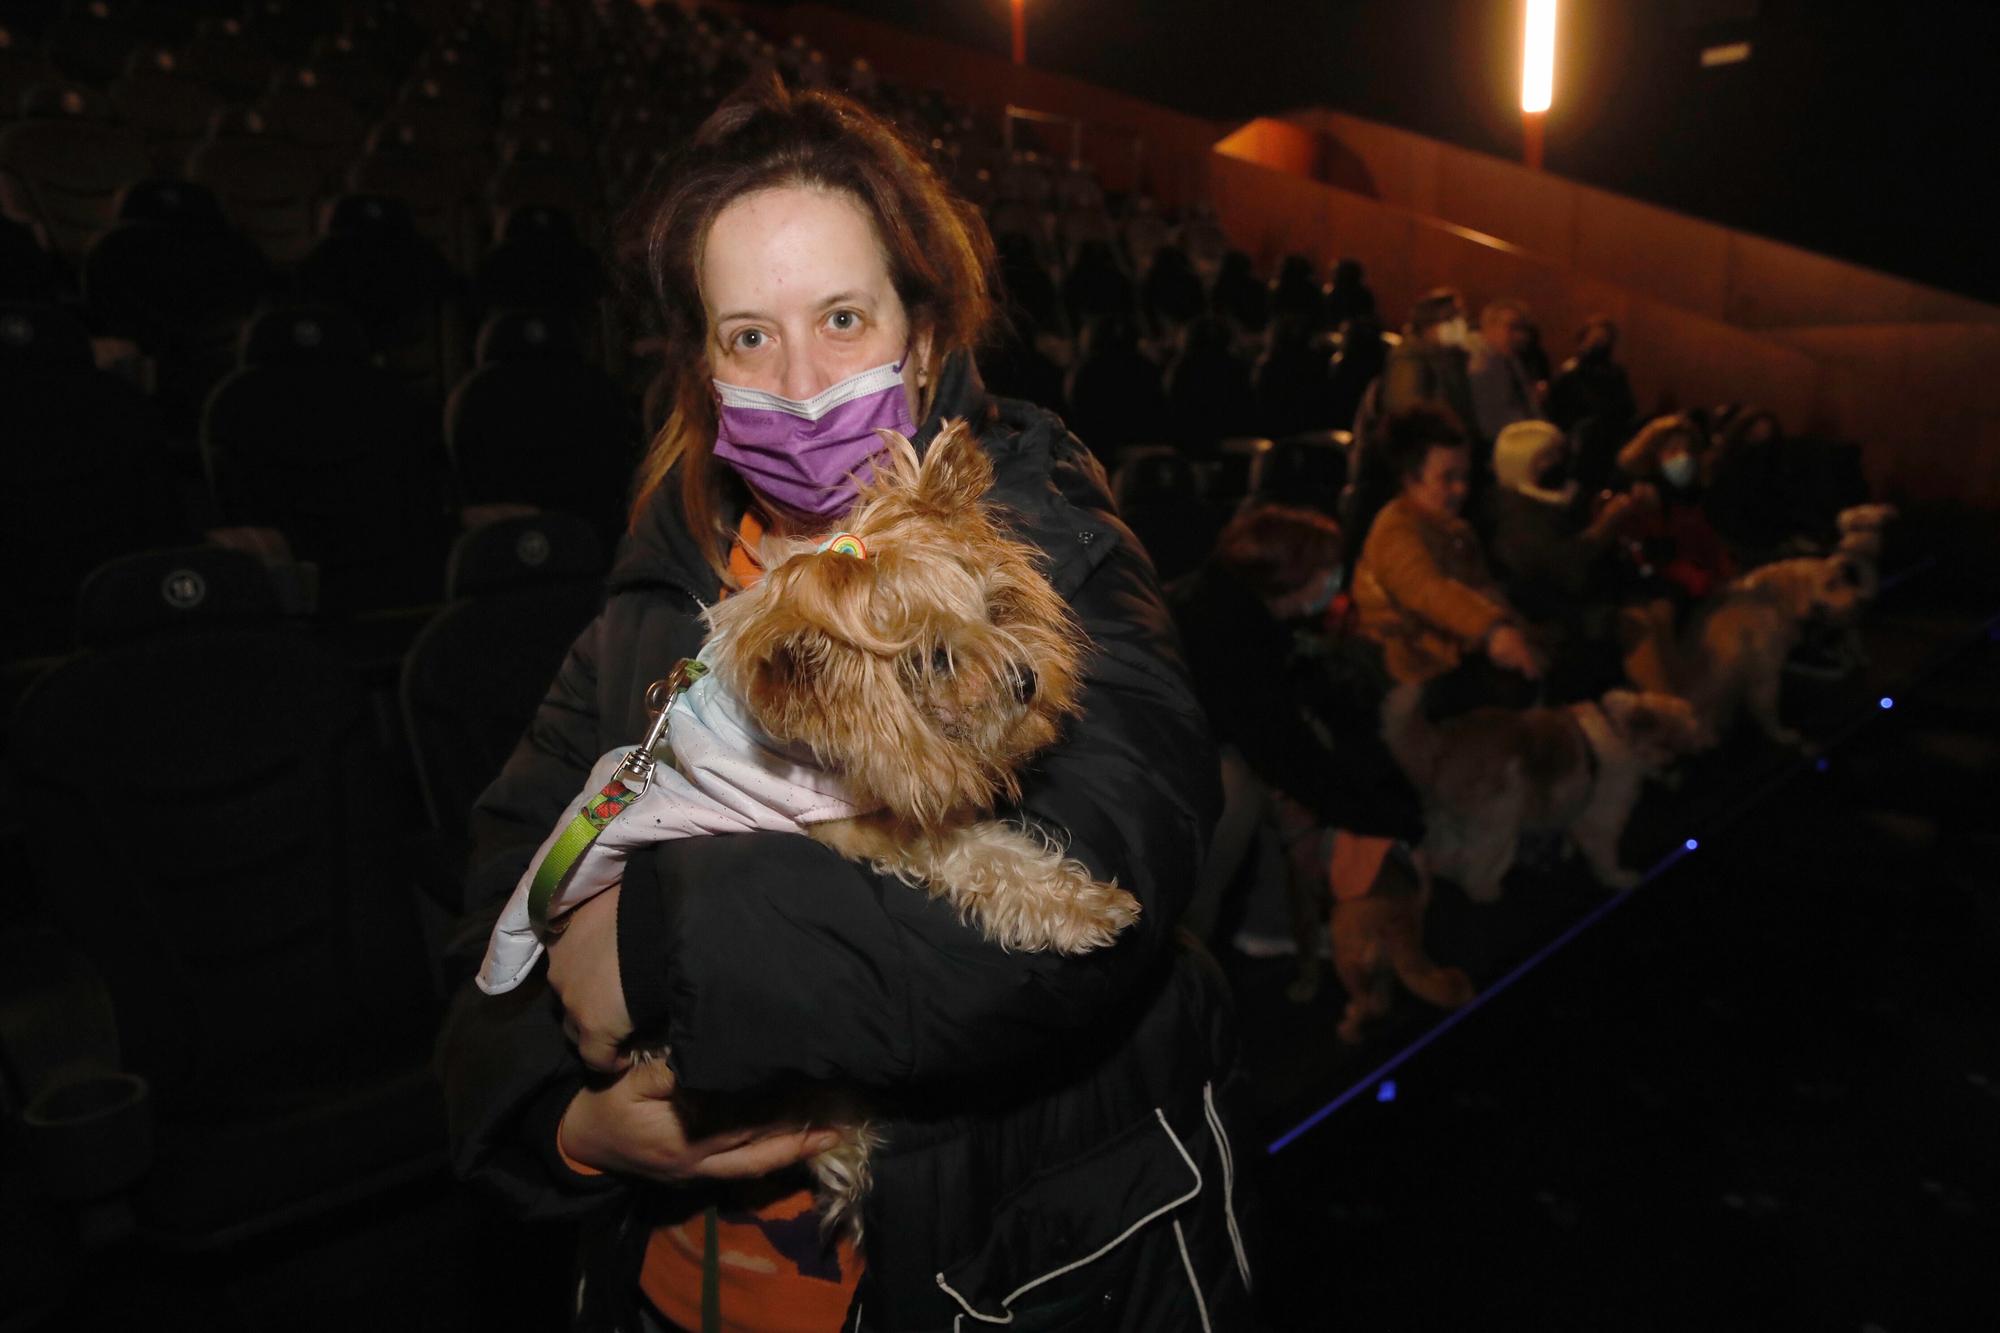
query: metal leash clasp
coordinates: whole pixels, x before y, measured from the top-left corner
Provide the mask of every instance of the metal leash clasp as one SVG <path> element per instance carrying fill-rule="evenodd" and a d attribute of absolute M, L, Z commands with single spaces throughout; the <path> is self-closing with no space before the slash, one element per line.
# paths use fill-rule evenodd
<path fill-rule="evenodd" d="M 648 789 L 658 762 L 658 751 L 667 735 L 671 705 L 676 698 L 707 673 L 708 667 L 696 659 L 686 658 L 678 660 L 667 676 L 652 683 L 648 688 L 645 701 L 651 718 L 649 730 L 644 740 L 624 757 L 615 776 L 633 790 L 635 795 L 642 795 Z"/>

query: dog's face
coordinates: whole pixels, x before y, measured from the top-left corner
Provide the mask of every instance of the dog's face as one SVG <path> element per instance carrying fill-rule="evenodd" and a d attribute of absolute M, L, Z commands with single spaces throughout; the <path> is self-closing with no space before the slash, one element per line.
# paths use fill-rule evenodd
<path fill-rule="evenodd" d="M 1601 698 L 1598 704 L 1613 728 L 1649 769 L 1661 768 L 1678 756 L 1708 748 L 1716 743 L 1714 736 L 1700 722 L 1688 701 L 1664 693 L 1612 690 Z"/>
<path fill-rule="evenodd" d="M 951 423 L 919 463 L 907 439 L 888 431 L 891 445 L 846 523 L 865 555 L 796 542 L 767 544 L 764 579 L 711 609 L 709 659 L 761 728 L 777 740 L 804 745 L 892 813 L 928 826 L 1017 795 L 1019 765 L 1057 738 L 1064 717 L 1078 711 L 1083 632 L 1038 569 L 1039 552 L 1002 532 L 982 503 L 994 477 L 989 462 L 964 423 Z"/>
<path fill-rule="evenodd" d="M 1757 569 L 1742 582 L 1769 597 L 1794 621 L 1820 620 L 1843 624 L 1857 615 L 1865 598 L 1866 580 L 1856 560 L 1837 555 L 1823 558 L 1801 558 L 1777 562 Z"/>

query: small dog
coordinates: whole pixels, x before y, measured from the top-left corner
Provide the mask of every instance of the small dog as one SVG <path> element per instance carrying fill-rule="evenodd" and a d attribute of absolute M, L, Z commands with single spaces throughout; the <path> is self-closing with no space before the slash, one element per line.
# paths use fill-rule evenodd
<path fill-rule="evenodd" d="M 1398 981 L 1418 998 L 1441 1008 L 1454 1009 L 1468 1002 L 1476 992 L 1470 979 L 1460 968 L 1439 965 L 1431 959 L 1424 945 L 1424 922 L 1433 890 L 1430 871 L 1424 852 L 1409 853 L 1393 846 L 1364 893 L 1354 898 L 1333 897 L 1329 926 L 1334 968 L 1348 997 L 1336 1035 L 1345 1043 L 1360 1043 L 1370 1022 L 1387 1013 L 1393 997 L 1392 981 Z"/>
<path fill-rule="evenodd" d="M 1080 953 L 1106 946 L 1139 916 L 1138 900 L 1115 884 L 1100 882 L 1038 830 L 990 817 L 999 802 L 1018 798 L 1020 770 L 1079 712 L 1085 635 L 1040 570 L 1037 549 L 1007 535 L 982 499 L 994 481 L 991 465 L 966 423 L 952 422 L 920 461 L 906 437 L 884 430 L 888 446 L 839 535 L 826 543 L 766 539 L 763 579 L 706 611 L 710 634 L 698 662 L 678 668 L 645 751 L 662 738 L 672 753 L 651 780 L 668 786 L 674 809 L 603 804 L 636 755 L 613 751 L 594 768 L 581 804 L 603 819 L 600 836 L 544 899 L 545 934 L 557 933 L 561 915 L 620 878 L 625 855 L 652 840 L 738 828 L 794 830 L 950 903 L 989 938 L 1010 949 Z M 841 1089 L 812 1089 L 786 1102 L 792 1118 L 841 1128 L 844 1142 L 813 1160 L 827 1223 L 860 1237 L 859 1204 L 869 1185 L 868 1156 L 878 1140 L 860 1100 Z M 497 928 L 480 984 L 491 992 L 517 985 L 537 954 L 531 884 L 563 830 L 544 843 Z M 688 1120 L 709 1129 L 734 1120 L 739 1104 L 681 1095 Z"/>
<path fill-rule="evenodd" d="M 1495 902 L 1525 830 L 1564 831 L 1582 854 L 1598 882 L 1621 891 L 1637 884 L 1638 874 L 1619 865 L 1618 843 L 1647 778 L 1661 772 L 1676 756 L 1702 747 L 1708 740 L 1688 703 L 1671 695 L 1612 690 L 1596 702 L 1521 710 L 1482 708 L 1432 724 L 1421 713 L 1421 685 L 1403 685 L 1392 691 L 1384 703 L 1384 736 L 1392 752 L 1421 794 L 1426 811 L 1424 858 L 1433 872 L 1454 879 L 1474 901 Z"/>
<path fill-rule="evenodd" d="M 1725 737 L 1741 712 L 1746 710 L 1768 738 L 1783 746 L 1802 746 L 1805 738 L 1781 722 L 1779 706 L 1785 664 L 1810 624 L 1851 625 L 1864 601 L 1864 572 L 1856 560 L 1845 554 L 1785 560 L 1766 565 L 1734 581 L 1693 619 L 1682 647 L 1684 692 L 1706 732 L 1718 739 Z"/>

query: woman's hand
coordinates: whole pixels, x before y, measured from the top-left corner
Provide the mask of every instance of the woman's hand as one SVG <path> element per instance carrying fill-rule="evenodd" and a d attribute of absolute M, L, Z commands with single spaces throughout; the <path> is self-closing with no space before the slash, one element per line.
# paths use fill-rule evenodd
<path fill-rule="evenodd" d="M 628 1069 L 632 1057 L 622 1048 L 633 1030 L 620 975 L 616 933 L 619 886 L 613 886 L 570 912 L 564 932 L 548 947 L 548 981 L 565 1010 L 564 1030 L 587 1065 L 604 1073 Z"/>
<path fill-rule="evenodd" d="M 800 1127 L 766 1126 L 734 1130 L 690 1141 L 680 1114 L 672 1100 L 676 1081 L 663 1060 L 645 1060 L 634 1063 L 617 1081 L 606 1087 L 581 1089 L 566 1111 L 558 1132 L 559 1148 L 572 1161 L 602 1172 L 640 1177 L 671 1185 L 694 1179 L 744 1179 L 764 1176 L 834 1147 L 840 1141 L 838 1132 Z"/>
<path fill-rule="evenodd" d="M 1540 657 L 1519 628 L 1504 622 L 1489 635 L 1486 647 L 1487 656 L 1498 666 L 1515 671 L 1530 680 L 1540 679 L 1544 668 Z"/>

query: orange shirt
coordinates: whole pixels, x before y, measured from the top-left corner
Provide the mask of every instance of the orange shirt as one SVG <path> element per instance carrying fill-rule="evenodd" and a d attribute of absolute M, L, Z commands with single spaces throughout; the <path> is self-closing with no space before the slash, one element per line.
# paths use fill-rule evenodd
<path fill-rule="evenodd" d="M 750 1182 L 718 1205 L 720 1323 L 725 1333 L 834 1333 L 839 1329 L 859 1281 L 863 1263 L 848 1236 L 826 1237 L 809 1187 L 773 1193 L 773 1181 Z M 681 1223 L 658 1228 L 649 1240 L 639 1279 L 642 1293 L 664 1317 L 687 1330 L 700 1329 L 705 1215 L 699 1213 Z M 747 511 L 729 555 L 729 572 L 740 587 L 751 587 L 764 572 L 755 555 L 765 531 L 760 521 Z M 564 1154 L 564 1160 L 584 1174 L 596 1173 Z"/>

